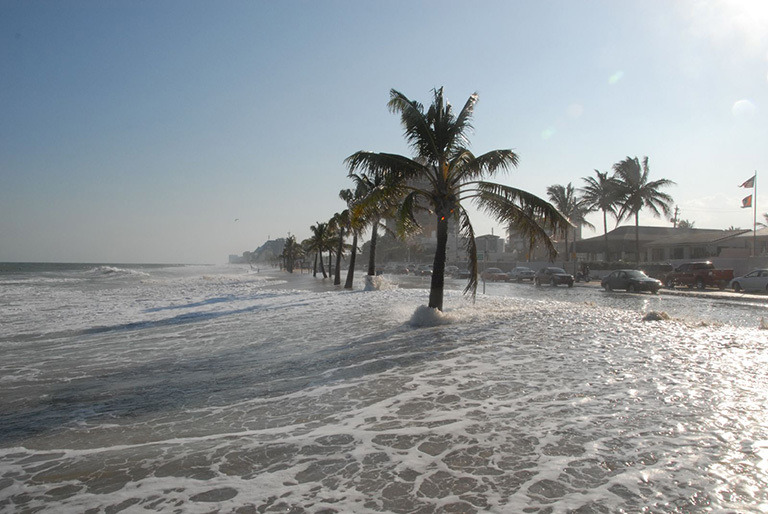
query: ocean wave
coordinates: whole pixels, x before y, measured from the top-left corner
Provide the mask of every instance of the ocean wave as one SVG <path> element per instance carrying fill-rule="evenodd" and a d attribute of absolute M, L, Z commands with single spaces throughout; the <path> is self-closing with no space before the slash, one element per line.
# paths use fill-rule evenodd
<path fill-rule="evenodd" d="M 92 276 L 117 277 L 131 276 L 144 277 L 150 277 L 148 273 L 142 271 L 111 266 L 104 265 L 92 268 L 87 273 Z"/>

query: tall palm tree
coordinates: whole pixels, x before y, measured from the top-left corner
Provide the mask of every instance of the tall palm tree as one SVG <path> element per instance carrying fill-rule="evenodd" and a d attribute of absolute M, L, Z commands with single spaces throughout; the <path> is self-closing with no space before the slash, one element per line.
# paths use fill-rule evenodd
<path fill-rule="evenodd" d="M 339 225 L 338 212 L 328 220 L 327 225 L 325 245 L 325 249 L 328 253 L 328 271 L 329 275 L 334 272 L 333 265 L 333 257 L 337 247 L 339 244 L 339 238 L 343 239 L 343 234 L 340 234 L 340 229 Z"/>
<path fill-rule="evenodd" d="M 615 178 L 609 176 L 607 172 L 602 172 L 594 170 L 598 178 L 590 177 L 585 177 L 581 179 L 587 184 L 581 190 L 583 201 L 590 210 L 601 210 L 603 215 L 604 229 L 605 259 L 609 260 L 609 247 L 607 229 L 607 216 L 609 212 L 618 222 L 617 208 L 617 204 L 619 200 L 619 189 L 618 184 Z"/>
<path fill-rule="evenodd" d="M 374 171 L 370 176 L 357 174 L 350 172 L 349 177 L 356 183 L 355 194 L 357 198 L 355 205 L 355 217 L 362 225 L 371 227 L 371 234 L 367 274 L 374 276 L 376 272 L 375 267 L 376 251 L 378 239 L 378 232 L 381 221 L 384 217 L 394 214 L 394 209 L 399 199 L 390 197 L 384 188 L 385 182 L 385 175 Z"/>
<path fill-rule="evenodd" d="M 336 259 L 334 273 L 334 285 L 340 285 L 341 281 L 341 261 L 343 254 L 346 234 L 346 230 L 350 223 L 349 210 L 345 210 L 340 213 L 335 214 L 332 219 L 333 223 L 337 228 L 336 241 Z"/>
<path fill-rule="evenodd" d="M 565 186 L 558 184 L 547 187 L 547 193 L 550 200 L 560 212 L 570 223 L 574 228 L 574 246 L 576 241 L 576 228 L 583 226 L 587 226 L 594 228 L 592 224 L 586 221 L 585 217 L 589 210 L 583 200 L 576 195 L 573 185 L 570 182 Z M 568 246 L 568 236 L 569 228 L 566 224 L 564 229 L 566 256 L 564 260 L 568 261 L 571 253 Z"/>
<path fill-rule="evenodd" d="M 470 200 L 503 223 L 531 215 L 541 216 L 551 228 L 559 228 L 567 222 L 555 208 L 543 199 L 519 189 L 482 180 L 517 166 L 518 156 L 511 149 L 497 150 L 476 156 L 467 148 L 473 110 L 478 98 L 477 94 L 472 94 L 459 112 L 455 113 L 440 88 L 433 90 L 432 104 L 428 108 L 395 90 L 390 91 L 389 110 L 399 114 L 405 137 L 414 151 L 414 159 L 395 154 L 359 151 L 345 160 L 350 172 L 361 169 L 370 177 L 378 173 L 384 177 L 387 198 L 402 198 L 396 216 L 400 230 L 417 224 L 413 211 L 423 205 L 435 216 L 437 227 L 437 244 L 434 258 L 428 307 L 439 310 L 443 309 L 444 277 L 449 220 L 455 220 L 466 243 L 469 258 L 470 278 L 465 292 L 475 294 L 477 285 L 477 250 L 474 237 L 474 230 L 464 206 Z M 544 238 L 547 233 L 546 228 L 537 224 L 536 232 Z M 553 256 L 556 252 L 550 241 L 547 247 Z"/>
<path fill-rule="evenodd" d="M 310 227 L 312 234 L 308 241 L 307 247 L 309 251 L 315 252 L 315 257 L 313 271 L 313 276 L 316 277 L 317 273 L 317 265 L 319 260 L 320 270 L 324 278 L 328 277 L 323 266 L 322 255 L 328 243 L 328 234 L 327 236 L 328 227 L 327 223 L 322 223 L 318 222 Z"/>
<path fill-rule="evenodd" d="M 613 167 L 619 187 L 620 196 L 618 218 L 623 219 L 635 216 L 635 246 L 637 263 L 640 261 L 639 226 L 639 213 L 644 207 L 650 210 L 657 218 L 663 213 L 666 217 L 670 217 L 673 198 L 659 189 L 676 184 L 672 181 L 667 179 L 661 179 L 654 181 L 649 181 L 649 173 L 648 158 L 646 155 L 641 163 L 637 157 L 629 157 L 617 163 Z"/>
<path fill-rule="evenodd" d="M 346 202 L 348 209 L 346 210 L 347 216 L 345 220 L 347 224 L 347 230 L 352 232 L 353 239 L 350 252 L 350 262 L 344 288 L 351 289 L 353 284 L 359 236 L 369 223 L 373 223 L 373 232 L 372 241 L 375 240 L 376 232 L 376 226 L 379 221 L 379 214 L 374 209 L 375 219 L 371 220 L 368 213 L 363 209 L 359 208 L 362 201 L 372 193 L 371 181 L 366 177 L 352 174 L 350 176 L 355 181 L 356 185 L 354 192 L 349 189 L 342 190 L 339 194 L 340 198 Z M 375 246 L 374 242 L 371 246 Z"/>

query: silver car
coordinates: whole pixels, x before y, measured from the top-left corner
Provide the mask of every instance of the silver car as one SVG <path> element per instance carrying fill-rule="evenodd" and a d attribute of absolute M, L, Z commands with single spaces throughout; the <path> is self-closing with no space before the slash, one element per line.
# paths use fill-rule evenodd
<path fill-rule="evenodd" d="M 521 282 L 524 280 L 528 280 L 533 281 L 535 275 L 535 271 L 530 268 L 524 266 L 520 266 L 512 269 L 508 274 L 508 281 L 512 281 Z"/>
<path fill-rule="evenodd" d="M 735 278 L 731 281 L 731 286 L 735 292 L 746 291 L 768 291 L 768 269 L 756 269 L 743 276 Z"/>

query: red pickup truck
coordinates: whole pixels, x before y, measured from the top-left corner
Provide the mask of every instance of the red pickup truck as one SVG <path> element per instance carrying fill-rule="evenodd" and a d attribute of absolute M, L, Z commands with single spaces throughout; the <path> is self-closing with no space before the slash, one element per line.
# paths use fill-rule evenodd
<path fill-rule="evenodd" d="M 691 289 L 695 286 L 699 289 L 704 289 L 707 287 L 716 287 L 722 290 L 726 287 L 733 278 L 733 269 L 716 269 L 713 263 L 709 261 L 683 263 L 666 275 L 663 281 L 666 286 L 672 288 L 677 285 L 686 286 Z"/>

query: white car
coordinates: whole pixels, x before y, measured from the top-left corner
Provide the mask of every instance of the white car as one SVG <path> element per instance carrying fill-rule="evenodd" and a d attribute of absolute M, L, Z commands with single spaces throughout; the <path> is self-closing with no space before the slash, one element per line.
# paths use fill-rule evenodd
<path fill-rule="evenodd" d="M 731 286 L 735 292 L 746 291 L 768 291 L 768 269 L 756 269 L 743 276 L 735 278 L 731 281 Z"/>

